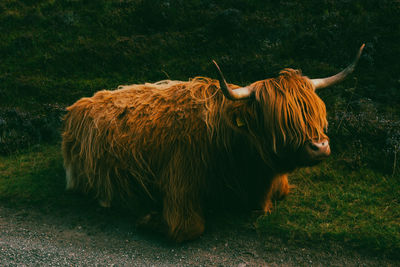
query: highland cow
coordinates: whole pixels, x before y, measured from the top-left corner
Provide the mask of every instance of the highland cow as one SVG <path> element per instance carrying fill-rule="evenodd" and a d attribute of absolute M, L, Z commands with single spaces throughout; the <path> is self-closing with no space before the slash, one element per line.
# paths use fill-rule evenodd
<path fill-rule="evenodd" d="M 204 210 L 215 206 L 261 208 L 266 212 L 271 212 L 273 199 L 284 198 L 289 192 L 288 173 L 299 167 L 313 165 L 328 157 L 330 153 L 329 140 L 325 133 L 327 123 L 325 106 L 314 90 L 329 86 L 344 79 L 354 68 L 362 52 L 363 45 L 353 63 L 341 72 L 331 77 L 320 79 L 309 79 L 296 70 L 283 69 L 278 77 L 255 82 L 245 87 L 240 87 L 226 82 L 221 71 L 215 62 L 219 76 L 218 80 L 200 77 L 187 81 L 169 81 L 123 86 L 113 91 L 101 91 L 89 98 L 82 98 L 70 107 L 65 117 L 62 147 L 66 172 L 67 189 L 72 189 L 92 194 L 103 207 L 116 202 L 125 203 L 134 210 L 145 210 L 149 212 L 140 222 L 151 225 L 159 219 L 158 225 L 164 225 L 167 236 L 178 242 L 197 238 L 204 232 Z"/>

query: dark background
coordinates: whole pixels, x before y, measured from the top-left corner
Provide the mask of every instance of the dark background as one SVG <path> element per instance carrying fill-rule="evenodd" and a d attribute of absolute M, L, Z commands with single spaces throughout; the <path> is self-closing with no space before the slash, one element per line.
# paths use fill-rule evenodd
<path fill-rule="evenodd" d="M 41 143 L 57 143 L 60 139 L 60 123 L 65 107 L 84 96 L 90 96 L 100 89 L 113 89 L 122 84 L 153 82 L 164 79 L 185 80 L 197 76 L 217 77 L 211 60 L 215 59 L 220 65 L 228 81 L 242 85 L 274 76 L 284 67 L 299 68 L 307 76 L 317 78 L 334 74 L 351 62 L 361 44 L 366 43 L 366 47 L 354 74 L 342 84 L 317 92 L 327 105 L 330 125 L 328 133 L 335 155 L 352 169 L 367 166 L 394 174 L 398 171 L 400 146 L 400 2 L 385 0 L 358 0 L 261 1 L 229 0 L 222 1 L 200 0 L 154 1 L 92 0 L 27 0 L 21 1 L 1 0 L 0 5 L 0 153 L 7 155 Z"/>

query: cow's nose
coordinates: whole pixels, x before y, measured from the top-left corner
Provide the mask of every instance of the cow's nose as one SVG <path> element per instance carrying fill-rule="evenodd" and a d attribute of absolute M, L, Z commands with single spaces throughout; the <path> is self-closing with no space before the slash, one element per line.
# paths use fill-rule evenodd
<path fill-rule="evenodd" d="M 313 159 L 323 159 L 329 156 L 331 152 L 330 150 L 329 141 L 326 139 L 324 139 L 324 140 L 316 142 L 309 142 L 306 148 Z"/>

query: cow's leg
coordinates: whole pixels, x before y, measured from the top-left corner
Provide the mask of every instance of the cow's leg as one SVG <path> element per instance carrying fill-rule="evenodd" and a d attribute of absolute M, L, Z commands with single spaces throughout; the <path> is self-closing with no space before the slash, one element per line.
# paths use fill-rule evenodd
<path fill-rule="evenodd" d="M 74 188 L 74 179 L 75 179 L 73 175 L 73 169 L 72 164 L 65 164 L 66 176 L 66 190 L 70 190 Z"/>
<path fill-rule="evenodd" d="M 178 199 L 174 199 L 167 197 L 164 200 L 163 216 L 168 228 L 168 236 L 172 239 L 178 242 L 181 242 L 195 239 L 201 235 L 204 231 L 204 219 L 202 215 L 202 212 L 199 207 L 196 207 L 197 204 L 191 203 L 186 199 L 184 199 L 188 196 L 178 196 L 177 195 Z M 183 201 L 178 200 L 180 197 Z"/>
<path fill-rule="evenodd" d="M 289 185 L 288 180 L 288 175 L 286 174 L 282 174 L 284 175 L 281 175 L 275 179 L 274 180 L 272 186 L 273 193 L 272 198 L 274 200 L 281 200 L 283 199 L 289 194 L 291 186 Z"/>
<path fill-rule="evenodd" d="M 204 185 L 205 170 L 200 162 L 196 162 L 197 157 L 189 159 L 186 156 L 175 154 L 171 159 L 170 163 L 164 174 L 163 181 L 162 190 L 164 194 L 163 203 L 163 217 L 168 228 L 168 236 L 172 239 L 178 242 L 195 239 L 203 233 L 204 229 L 204 222 L 201 197 L 200 193 L 204 191 L 202 189 Z"/>
<path fill-rule="evenodd" d="M 76 185 L 75 183 L 76 177 L 73 159 L 73 148 L 75 144 L 75 139 L 70 135 L 73 135 L 69 132 L 67 131 L 63 133 L 62 149 L 64 161 L 64 166 L 66 173 L 66 190 L 70 190 L 74 189 Z"/>
<path fill-rule="evenodd" d="M 274 177 L 269 188 L 268 189 L 264 199 L 263 208 L 264 212 L 267 213 L 271 213 L 273 205 L 273 200 L 280 200 L 284 198 L 289 194 L 290 188 L 288 181 L 288 179 L 287 174 L 282 174 Z"/>

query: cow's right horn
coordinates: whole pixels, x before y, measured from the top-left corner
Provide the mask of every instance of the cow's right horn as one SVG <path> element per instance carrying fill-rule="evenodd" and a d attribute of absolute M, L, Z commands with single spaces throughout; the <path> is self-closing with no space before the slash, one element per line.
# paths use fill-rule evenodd
<path fill-rule="evenodd" d="M 357 55 L 356 56 L 355 60 L 347 67 L 343 70 L 337 74 L 326 78 L 312 79 L 310 80 L 313 84 L 315 89 L 318 89 L 328 87 L 333 85 L 344 80 L 347 76 L 353 72 L 356 65 L 360 57 L 365 46 L 365 44 L 363 44 L 360 48 Z"/>
<path fill-rule="evenodd" d="M 213 60 L 213 62 L 218 70 L 219 76 L 220 87 L 225 97 L 231 100 L 237 100 L 248 99 L 252 97 L 253 93 L 253 91 L 248 87 L 243 87 L 235 89 L 231 89 L 227 83 L 217 63 Z"/>

